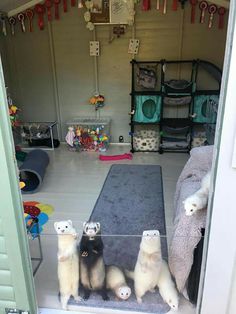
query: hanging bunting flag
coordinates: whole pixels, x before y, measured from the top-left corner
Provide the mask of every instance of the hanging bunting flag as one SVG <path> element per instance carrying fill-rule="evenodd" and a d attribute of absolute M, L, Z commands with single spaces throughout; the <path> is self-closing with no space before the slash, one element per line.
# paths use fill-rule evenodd
<path fill-rule="evenodd" d="M 173 11 L 177 11 L 178 7 L 178 0 L 173 0 L 172 5 L 172 9 Z"/>
<path fill-rule="evenodd" d="M 59 20 L 59 8 L 60 0 L 54 0 L 55 12 L 55 19 L 58 20 Z"/>
<path fill-rule="evenodd" d="M 160 10 L 160 0 L 157 0 L 156 7 L 157 10 Z"/>
<path fill-rule="evenodd" d="M 63 0 L 63 11 L 66 13 L 68 11 L 67 6 L 67 0 Z"/>
<path fill-rule="evenodd" d="M 210 6 L 209 4 L 208 11 L 210 15 L 209 17 L 208 28 L 212 28 L 214 15 L 217 11 L 217 6 L 215 4 L 211 4 Z"/>
<path fill-rule="evenodd" d="M 143 0 L 142 5 L 142 9 L 143 11 L 147 11 L 151 9 L 151 1 L 149 0 Z"/>
<path fill-rule="evenodd" d="M 10 25 L 11 29 L 11 34 L 14 35 L 15 35 L 15 27 L 16 21 L 15 16 L 14 18 L 13 16 L 9 18 L 8 21 Z"/>
<path fill-rule="evenodd" d="M 29 9 L 25 12 L 27 13 L 25 13 L 29 23 L 29 32 L 32 32 L 33 30 L 33 26 L 32 22 L 34 15 L 34 14 L 33 10 Z"/>
<path fill-rule="evenodd" d="M 37 15 L 38 13 L 38 25 L 40 30 L 43 30 L 44 28 L 44 17 L 45 9 L 44 5 L 40 4 L 37 4 L 35 7 L 35 11 Z"/>
<path fill-rule="evenodd" d="M 76 0 L 71 0 L 71 6 L 74 7 L 76 6 Z"/>
<path fill-rule="evenodd" d="M 25 17 L 24 13 L 19 13 L 17 16 L 18 19 L 21 24 L 21 28 L 22 32 L 24 32 L 25 34 L 26 29 L 25 28 L 25 24 L 24 23 Z"/>
<path fill-rule="evenodd" d="M 52 11 L 51 11 L 53 3 L 52 4 L 52 0 L 46 0 L 44 4 L 46 8 L 47 12 L 47 17 L 49 22 L 53 21 L 52 20 Z"/>
<path fill-rule="evenodd" d="M 196 6 L 198 2 L 198 0 L 190 0 L 191 8 L 191 24 L 194 24 L 195 22 L 196 8 Z"/>
<path fill-rule="evenodd" d="M 201 1 L 199 5 L 199 7 L 201 11 L 200 19 L 200 23 L 204 23 L 206 9 L 208 8 L 208 3 L 205 1 Z"/>
<path fill-rule="evenodd" d="M 224 16 L 226 12 L 226 9 L 224 7 L 220 7 L 218 8 L 219 20 L 218 27 L 219 29 L 223 29 L 224 27 Z"/>

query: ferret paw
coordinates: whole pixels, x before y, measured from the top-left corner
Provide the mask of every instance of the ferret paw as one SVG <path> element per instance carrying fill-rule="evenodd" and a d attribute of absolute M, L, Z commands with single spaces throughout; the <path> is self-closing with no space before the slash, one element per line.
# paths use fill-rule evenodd
<path fill-rule="evenodd" d="M 83 257 L 88 257 L 88 252 L 87 251 L 83 251 L 81 255 Z"/>
<path fill-rule="evenodd" d="M 58 261 L 63 262 L 67 260 L 67 257 L 62 255 L 59 255 L 58 257 Z"/>
<path fill-rule="evenodd" d="M 77 296 L 75 297 L 74 298 L 75 302 L 79 302 L 82 301 L 82 297 L 78 296 Z"/>
<path fill-rule="evenodd" d="M 101 298 L 105 301 L 109 301 L 111 299 L 107 296 L 108 295 L 104 296 Z"/>
<path fill-rule="evenodd" d="M 137 296 L 137 301 L 140 305 L 142 302 L 142 298 L 138 297 Z"/>

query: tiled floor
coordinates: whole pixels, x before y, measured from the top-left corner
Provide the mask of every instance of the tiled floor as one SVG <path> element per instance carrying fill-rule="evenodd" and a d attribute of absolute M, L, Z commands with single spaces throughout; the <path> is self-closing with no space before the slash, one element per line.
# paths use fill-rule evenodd
<path fill-rule="evenodd" d="M 101 189 L 112 162 L 102 162 L 98 160 L 98 154 L 93 152 L 87 152 L 77 153 L 68 151 L 65 145 L 62 145 L 53 152 L 49 152 L 50 156 L 50 163 L 40 192 L 30 195 L 24 195 L 24 200 L 35 200 L 52 205 L 55 209 L 54 214 L 50 217 L 50 221 L 46 224 L 42 236 L 42 241 L 44 260 L 35 277 L 35 285 L 39 308 L 50 308 L 54 310 L 41 309 L 41 313 L 46 314 L 62 314 L 62 312 L 54 309 L 60 309 L 60 305 L 58 301 L 57 264 L 57 239 L 53 225 L 55 221 L 66 219 L 71 219 L 76 227 L 77 232 L 80 232 L 83 221 L 88 219 Z M 126 160 L 118 162 L 121 163 L 146 164 L 157 164 L 162 165 L 166 217 L 167 237 L 168 239 L 171 232 L 173 213 L 173 198 L 177 179 L 185 163 L 188 158 L 188 154 L 180 154 L 168 153 L 161 155 L 157 153 L 135 153 L 132 161 Z M 178 313 L 185 314 L 191 314 L 195 312 L 191 305 L 182 299 Z M 115 145 L 110 147 L 108 154 L 120 154 L 129 151 L 129 146 L 123 146 Z M 104 311 L 85 308 L 82 313 L 109 313 Z M 30 246 L 32 250 L 32 254 L 36 254 L 36 241 L 30 241 Z M 78 308 L 69 307 L 72 310 L 78 310 Z"/>

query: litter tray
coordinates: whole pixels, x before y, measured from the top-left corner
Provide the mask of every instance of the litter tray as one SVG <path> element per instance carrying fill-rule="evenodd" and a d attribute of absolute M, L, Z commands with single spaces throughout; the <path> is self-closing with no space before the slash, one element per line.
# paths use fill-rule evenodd
<path fill-rule="evenodd" d="M 134 150 L 139 151 L 157 151 L 159 150 L 160 138 L 159 132 L 154 130 L 140 130 L 135 133 L 133 137 L 133 142 Z"/>

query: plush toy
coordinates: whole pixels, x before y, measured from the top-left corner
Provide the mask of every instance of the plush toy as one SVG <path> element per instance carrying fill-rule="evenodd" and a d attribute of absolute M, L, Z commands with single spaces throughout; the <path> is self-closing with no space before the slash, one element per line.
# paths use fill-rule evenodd
<path fill-rule="evenodd" d="M 68 145 L 72 148 L 74 147 L 74 141 L 75 135 L 74 128 L 72 127 L 68 127 L 68 132 L 65 138 L 66 141 Z"/>

